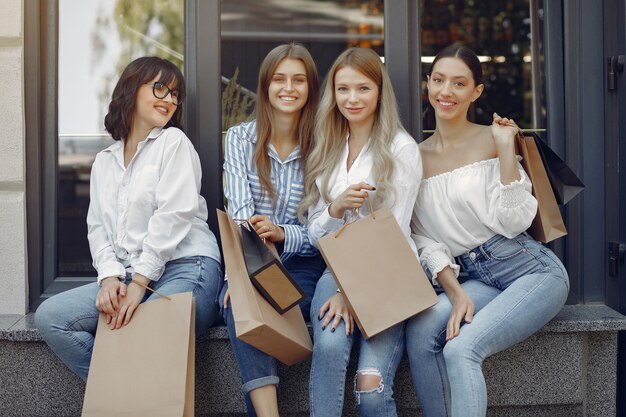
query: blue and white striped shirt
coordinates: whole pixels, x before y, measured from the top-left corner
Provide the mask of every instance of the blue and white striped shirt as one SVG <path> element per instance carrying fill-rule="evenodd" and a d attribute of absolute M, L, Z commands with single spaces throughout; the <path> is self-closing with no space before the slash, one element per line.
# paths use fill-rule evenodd
<path fill-rule="evenodd" d="M 298 223 L 297 210 L 304 193 L 304 182 L 300 149 L 298 145 L 283 162 L 270 142 L 268 149 L 271 168 L 270 177 L 276 193 L 274 206 L 267 192 L 263 192 L 254 160 L 254 152 L 257 140 L 256 121 L 242 123 L 227 130 L 225 141 L 225 157 L 224 161 L 225 183 L 225 195 L 228 201 L 228 213 L 234 219 L 248 219 L 255 214 L 268 216 L 272 222 L 284 228 L 285 236 L 283 252 L 280 257 L 283 262 L 293 255 L 308 256 L 318 255 L 317 249 L 310 244 L 307 227 Z"/>

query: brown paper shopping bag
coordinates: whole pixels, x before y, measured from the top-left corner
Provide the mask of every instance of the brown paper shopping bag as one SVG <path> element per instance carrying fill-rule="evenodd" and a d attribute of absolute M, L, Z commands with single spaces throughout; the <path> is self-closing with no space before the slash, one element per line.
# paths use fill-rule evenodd
<path fill-rule="evenodd" d="M 287 365 L 292 365 L 309 357 L 312 352 L 312 342 L 300 308 L 296 306 L 286 312 L 282 315 L 273 308 L 254 287 L 248 275 L 241 244 L 241 236 L 239 228 L 224 211 L 217 210 L 218 220 L 230 294 L 230 305 L 235 323 L 236 333 L 238 338 L 282 362 Z"/>
<path fill-rule="evenodd" d="M 123 417 L 154 416 L 171 417 L 175 416 L 194 417 L 195 361 L 195 305 L 191 292 L 170 295 L 169 299 L 161 298 L 141 304 L 134 313 L 131 321 L 128 325 L 116 330 L 109 330 L 104 314 L 100 314 L 81 417 Z"/>
<path fill-rule="evenodd" d="M 248 275 L 254 286 L 277 311 L 282 314 L 289 310 L 306 297 L 305 293 L 281 262 L 273 244 L 264 242 L 258 235 L 251 224 L 245 223 L 240 226 L 244 258 Z"/>
<path fill-rule="evenodd" d="M 347 225 L 339 231 L 325 236 L 318 241 L 318 246 L 340 289 L 345 296 L 360 329 L 365 338 L 369 338 L 397 324 L 437 303 L 438 299 L 415 254 L 412 250 L 390 209 L 383 208 L 363 218 Z"/>
<path fill-rule="evenodd" d="M 559 238 L 567 234 L 567 232 L 551 185 L 534 137 L 518 135 L 517 140 L 518 153 L 522 156 L 521 164 L 530 179 L 532 186 L 532 193 L 538 203 L 537 213 L 528 231 L 533 238 L 541 242 L 546 243 Z"/>

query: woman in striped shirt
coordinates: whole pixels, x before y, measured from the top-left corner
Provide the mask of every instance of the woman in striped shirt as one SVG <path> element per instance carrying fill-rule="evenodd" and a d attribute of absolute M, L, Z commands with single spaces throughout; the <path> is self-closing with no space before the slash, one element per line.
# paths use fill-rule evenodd
<path fill-rule="evenodd" d="M 302 46 L 294 43 L 278 46 L 268 53 L 261 65 L 258 82 L 258 94 L 254 120 L 230 128 L 226 134 L 224 167 L 226 184 L 225 190 L 229 215 L 236 219 L 250 219 L 259 236 L 275 243 L 284 266 L 309 296 L 300 304 L 304 317 L 308 320 L 311 300 L 318 280 L 325 268 L 325 264 L 317 249 L 310 244 L 307 228 L 298 222 L 297 210 L 303 195 L 306 158 L 311 145 L 315 112 L 319 94 L 319 80 L 315 64 L 309 52 Z M 229 293 L 226 284 L 223 289 L 224 317 L 241 374 L 249 415 L 278 416 L 276 388 L 278 381 L 276 360 L 237 338 L 232 313 L 228 305 Z"/>

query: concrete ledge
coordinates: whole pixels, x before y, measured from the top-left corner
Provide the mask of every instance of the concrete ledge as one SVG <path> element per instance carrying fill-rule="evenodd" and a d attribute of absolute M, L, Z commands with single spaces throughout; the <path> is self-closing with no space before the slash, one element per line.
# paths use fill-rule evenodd
<path fill-rule="evenodd" d="M 566 306 L 556 318 L 535 335 L 523 342 L 488 359 L 484 366 L 489 392 L 489 416 L 564 416 L 615 416 L 615 400 L 617 331 L 626 329 L 626 318 L 605 306 Z M 32 324 L 32 316 L 0 316 L 0 416 L 79 416 L 85 384 L 64 366 L 42 341 Z M 225 328 L 211 328 L 209 335 L 198 342 L 196 357 L 196 416 L 245 416 L 245 410 L 238 371 Z M 281 367 L 279 392 L 282 416 L 308 416 L 308 376 L 310 361 L 291 367 Z M 394 387 L 400 417 L 420 415 L 406 359 L 398 371 Z M 348 372 L 344 416 L 357 416 L 352 391 L 352 377 L 356 369 L 356 356 L 353 354 Z"/>

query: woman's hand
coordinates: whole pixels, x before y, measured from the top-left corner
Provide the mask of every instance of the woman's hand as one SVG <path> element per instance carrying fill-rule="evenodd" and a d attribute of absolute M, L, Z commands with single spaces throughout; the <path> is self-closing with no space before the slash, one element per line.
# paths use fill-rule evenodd
<path fill-rule="evenodd" d="M 128 324 L 130 321 L 134 312 L 143 299 L 145 294 L 146 289 L 137 283 L 139 283 L 147 286 L 151 280 L 140 274 L 135 274 L 133 277 L 133 281 L 128 285 L 125 296 L 120 298 L 120 307 L 117 316 L 113 322 L 111 322 L 111 329 L 118 329 Z"/>
<path fill-rule="evenodd" d="M 112 318 L 116 316 L 120 307 L 120 299 L 126 295 L 127 289 L 126 285 L 120 281 L 118 277 L 113 276 L 104 278 L 101 282 L 101 287 L 96 297 L 96 308 L 107 315 L 107 324 L 111 323 Z"/>
<path fill-rule="evenodd" d="M 342 319 L 345 321 L 346 336 L 352 334 L 354 330 L 354 320 L 350 313 L 342 293 L 337 293 L 328 299 L 326 303 L 320 308 L 318 319 L 320 320 L 324 319 L 322 326 L 322 330 L 324 330 L 332 320 L 331 332 L 334 332 Z"/>
<path fill-rule="evenodd" d="M 491 131 L 496 147 L 499 149 L 505 146 L 510 146 L 514 145 L 514 140 L 520 129 L 512 119 L 504 118 L 495 113 L 493 115 L 493 122 L 491 126 Z"/>
<path fill-rule="evenodd" d="M 459 287 L 459 291 L 455 295 L 448 294 L 448 295 L 453 307 L 446 329 L 446 340 L 448 341 L 459 335 L 462 320 L 468 323 L 472 323 L 475 307 L 473 302 L 471 299 L 463 289 Z"/>
<path fill-rule="evenodd" d="M 361 181 L 360 183 L 351 185 L 331 203 L 328 210 L 330 215 L 335 218 L 343 218 L 345 210 L 359 208 L 363 205 L 365 200 L 368 196 L 368 192 L 363 190 L 373 191 L 376 188 L 371 185 Z"/>
<path fill-rule="evenodd" d="M 253 215 L 250 219 L 250 223 L 252 224 L 256 231 L 259 237 L 263 239 L 268 239 L 272 242 L 281 242 L 285 240 L 285 235 L 283 227 L 278 226 L 271 221 L 268 216 L 260 215 Z"/>

